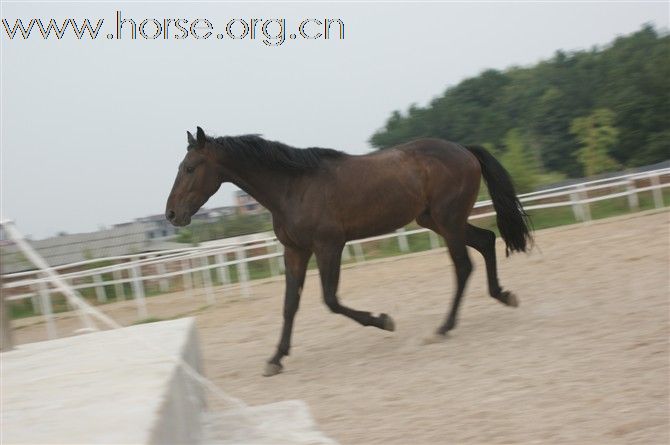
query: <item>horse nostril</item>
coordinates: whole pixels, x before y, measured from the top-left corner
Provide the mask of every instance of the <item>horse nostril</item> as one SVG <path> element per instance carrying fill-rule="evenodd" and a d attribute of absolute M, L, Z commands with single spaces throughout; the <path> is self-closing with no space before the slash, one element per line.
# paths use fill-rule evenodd
<path fill-rule="evenodd" d="M 175 212 L 173 210 L 169 210 L 166 215 L 167 219 L 171 221 L 172 220 L 176 217 Z"/>

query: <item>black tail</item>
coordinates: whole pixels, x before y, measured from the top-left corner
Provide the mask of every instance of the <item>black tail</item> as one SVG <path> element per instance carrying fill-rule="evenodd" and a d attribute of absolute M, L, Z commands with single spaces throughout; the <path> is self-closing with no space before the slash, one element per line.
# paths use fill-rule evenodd
<path fill-rule="evenodd" d="M 533 239 L 531 233 L 531 227 L 529 218 L 516 195 L 512 181 L 508 173 L 500 163 L 487 151 L 483 148 L 478 146 L 467 146 L 466 148 L 477 158 L 481 165 L 483 177 L 487 185 L 497 216 L 497 223 L 500 233 L 506 244 L 506 254 L 516 251 L 525 252 L 532 245 Z"/>

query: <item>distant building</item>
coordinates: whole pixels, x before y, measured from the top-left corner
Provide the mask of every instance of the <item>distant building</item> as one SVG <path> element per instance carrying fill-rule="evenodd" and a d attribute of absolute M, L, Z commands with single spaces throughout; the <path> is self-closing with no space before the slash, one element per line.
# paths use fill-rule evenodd
<path fill-rule="evenodd" d="M 229 217 L 237 214 L 238 210 L 236 206 L 226 206 L 210 209 L 209 212 L 210 217 L 215 218 Z"/>
<path fill-rule="evenodd" d="M 167 249 L 184 247 L 183 245 L 169 241 L 170 236 L 174 236 L 174 228 L 163 227 L 159 221 L 148 217 L 143 221 L 118 224 L 109 229 L 101 230 L 94 232 L 62 235 L 39 240 L 33 240 L 29 242 L 47 262 L 51 266 L 57 266 L 91 259 L 157 251 Z M 4 239 L 0 249 L 3 274 L 35 269 L 33 265 L 27 261 L 16 245 Z"/>
<path fill-rule="evenodd" d="M 237 214 L 238 210 L 236 206 L 225 206 L 211 209 L 203 208 L 199 209 L 197 213 L 193 215 L 192 220 L 201 222 L 208 223 L 218 222 L 221 218 L 233 216 Z"/>
<path fill-rule="evenodd" d="M 262 213 L 266 211 L 255 199 L 243 190 L 238 190 L 235 194 L 235 202 L 240 214 L 244 215 L 251 214 L 258 214 Z"/>
<path fill-rule="evenodd" d="M 184 247 L 184 245 L 173 241 L 179 229 L 166 220 L 164 213 L 134 219 L 134 221 L 115 224 L 110 228 L 87 233 L 71 234 L 62 233 L 56 236 L 40 240 L 31 240 L 31 245 L 45 258 L 49 265 L 56 266 L 77 262 L 89 259 L 157 251 L 159 250 Z M 240 191 L 235 194 L 236 205 L 209 209 L 201 208 L 192 218 L 192 222 L 209 223 L 218 222 L 223 218 L 241 214 L 258 214 L 266 211 L 259 203 L 245 192 Z M 3 274 L 33 269 L 35 267 L 27 261 L 15 245 L 5 238 L 4 234 L 0 233 L 0 258 Z"/>
<path fill-rule="evenodd" d="M 164 214 L 158 214 L 145 217 L 137 218 L 134 222 L 117 224 L 113 226 L 117 228 L 139 223 L 141 224 L 148 240 L 165 240 L 174 237 L 177 233 L 177 228 L 170 223 L 166 218 Z"/>

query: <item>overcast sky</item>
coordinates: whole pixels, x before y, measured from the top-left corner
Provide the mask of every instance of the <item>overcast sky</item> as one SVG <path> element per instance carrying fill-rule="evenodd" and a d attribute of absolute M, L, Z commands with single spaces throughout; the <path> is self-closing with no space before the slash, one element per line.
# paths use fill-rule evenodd
<path fill-rule="evenodd" d="M 630 2 L 540 3 L 220 3 L 3 3 L 2 16 L 12 27 L 16 19 L 78 19 L 105 20 L 99 39 L 78 40 L 68 33 L 62 40 L 43 40 L 35 29 L 28 40 L 8 38 L 2 26 L 1 217 L 15 220 L 22 231 L 40 239 L 64 230 L 73 234 L 162 212 L 179 163 L 185 152 L 187 131 L 199 125 L 215 136 L 255 133 L 299 147 L 314 146 L 331 147 L 358 154 L 370 151 L 367 141 L 395 109 L 405 110 L 412 103 L 423 105 L 449 87 L 488 68 L 504 69 L 513 65 L 528 65 L 552 56 L 557 49 L 576 50 L 606 44 L 619 35 L 632 33 L 648 22 L 660 29 L 668 29 L 668 2 Z M 302 19 L 340 18 L 345 24 L 345 40 L 289 40 L 277 47 L 266 47 L 260 40 L 197 39 L 118 40 L 105 37 L 116 29 L 116 11 L 138 23 L 147 18 L 209 19 L 216 33 L 225 33 L 225 26 L 233 18 L 286 18 L 287 34 L 294 32 Z M 207 203 L 208 207 L 231 204 L 234 187 L 227 185 Z"/>

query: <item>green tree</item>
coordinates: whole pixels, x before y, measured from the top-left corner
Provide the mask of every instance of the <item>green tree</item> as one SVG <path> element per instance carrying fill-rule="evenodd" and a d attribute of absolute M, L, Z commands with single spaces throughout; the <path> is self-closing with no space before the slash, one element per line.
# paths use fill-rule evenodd
<path fill-rule="evenodd" d="M 518 193 L 523 193 L 533 191 L 537 184 L 540 169 L 535 157 L 530 148 L 527 138 L 520 129 L 514 128 L 507 133 L 504 140 L 506 150 L 500 159 L 512 178 Z"/>
<path fill-rule="evenodd" d="M 175 241 L 181 243 L 196 244 L 192 230 L 188 228 L 180 228 L 175 239 Z"/>
<path fill-rule="evenodd" d="M 451 86 L 425 106 L 412 105 L 405 111 L 394 111 L 382 128 L 369 139 L 375 148 L 386 148 L 419 137 L 433 136 L 466 144 L 493 143 L 499 151 L 503 149 L 507 133 L 515 127 L 522 131 L 542 169 L 542 175 L 558 173 L 574 177 L 584 173 L 577 152 L 581 144 L 570 130 L 573 120 L 605 107 L 614 113 L 614 120 L 610 125 L 618 130 L 617 141 L 607 154 L 620 165 L 637 166 L 668 160 L 670 149 L 670 36 L 667 31 L 658 32 L 651 26 L 645 26 L 633 34 L 617 38 L 609 45 L 576 52 L 557 51 L 553 57 L 528 67 L 513 67 L 504 71 L 489 70 Z"/>
<path fill-rule="evenodd" d="M 577 153 L 577 158 L 584 170 L 585 176 L 592 176 L 601 173 L 618 169 L 620 166 L 610 155 L 611 150 L 617 144 L 618 131 L 613 125 L 615 118 L 614 113 L 610 110 L 602 108 L 594 110 L 590 115 L 584 117 L 580 117 L 573 120 L 570 127 L 570 132 L 576 136 L 581 145 Z"/>

